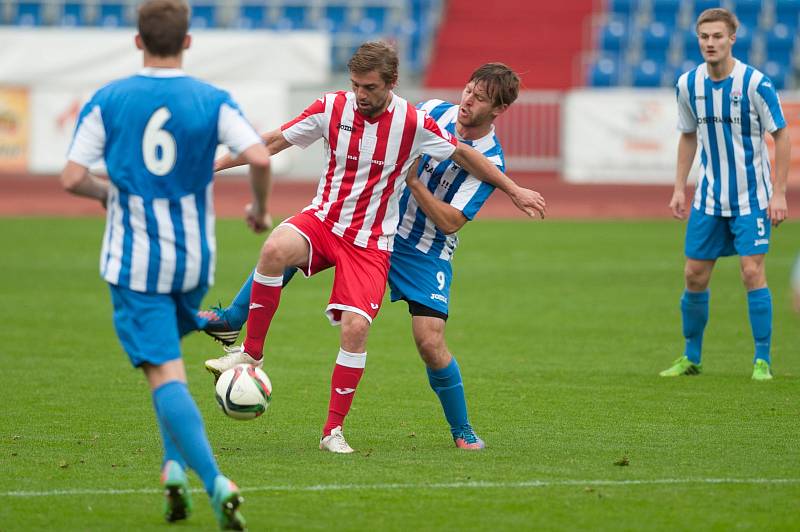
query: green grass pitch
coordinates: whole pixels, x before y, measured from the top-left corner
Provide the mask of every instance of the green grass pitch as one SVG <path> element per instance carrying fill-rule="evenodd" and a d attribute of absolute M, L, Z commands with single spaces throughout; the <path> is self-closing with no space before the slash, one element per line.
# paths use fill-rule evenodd
<path fill-rule="evenodd" d="M 386 303 L 371 333 L 368 364 L 344 433 L 359 453 L 340 457 L 317 450 L 339 336 L 322 315 L 332 281 L 329 271 L 309 280 L 298 277 L 287 290 L 269 336 L 266 369 L 274 384 L 273 404 L 263 418 L 241 423 L 224 417 L 215 403 L 211 378 L 202 368 L 203 359 L 219 353 L 217 345 L 199 332 L 183 342 L 191 390 L 202 412 L 220 466 L 245 490 L 244 512 L 252 530 L 456 530 L 460 529 L 797 530 L 800 526 L 800 355 L 800 318 L 790 310 L 788 275 L 800 242 L 800 223 L 787 223 L 774 233 L 767 267 L 774 305 L 773 364 L 776 379 L 768 384 L 750 381 L 752 348 L 745 296 L 734 257 L 720 261 L 712 283 L 711 316 L 705 339 L 704 375 L 664 380 L 656 375 L 683 352 L 678 301 L 681 294 L 683 225 L 672 221 L 576 222 L 477 221 L 464 228 L 456 258 L 448 341 L 462 368 L 473 424 L 489 446 L 483 453 L 456 451 L 414 348 L 406 305 Z M 113 332 L 108 291 L 96 272 L 103 221 L 96 219 L 1 219 L 0 319 L 4 408 L 0 421 L 0 528 L 4 530 L 164 530 L 158 476 L 161 452 L 147 388 L 141 373 L 131 370 Z M 218 223 L 219 255 L 216 284 L 206 302 L 228 301 L 256 259 L 262 238 L 248 233 L 240 220 L 223 220 Z M 204 494 L 197 492 L 194 515 L 174 530 L 210 530 L 214 520 Z"/>

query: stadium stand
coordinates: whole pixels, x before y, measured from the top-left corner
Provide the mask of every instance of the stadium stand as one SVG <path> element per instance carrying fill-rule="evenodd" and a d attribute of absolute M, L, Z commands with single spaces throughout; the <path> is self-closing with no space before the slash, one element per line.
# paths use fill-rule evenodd
<path fill-rule="evenodd" d="M 282 31 L 313 30 L 329 32 L 332 42 L 332 64 L 334 69 L 341 69 L 357 46 L 366 40 L 381 39 L 393 42 L 397 47 L 404 64 L 404 72 L 419 76 L 426 67 L 432 41 L 438 27 L 443 0 L 201 0 L 189 1 L 192 6 L 192 28 L 197 29 L 234 29 Z M 24 1 L 0 0 L 0 24 L 27 27 L 58 26 L 79 27 L 127 27 L 134 25 L 137 0 L 40 0 Z"/>
<path fill-rule="evenodd" d="M 779 89 L 800 89 L 800 39 L 797 32 L 800 27 L 800 0 L 608 0 L 598 4 L 599 8 L 594 14 L 589 59 L 583 61 L 586 85 L 600 87 L 615 86 L 668 87 L 673 85 L 679 74 L 692 68 L 702 61 L 694 26 L 697 16 L 707 8 L 724 7 L 734 11 L 741 22 L 733 55 L 767 73 Z"/>

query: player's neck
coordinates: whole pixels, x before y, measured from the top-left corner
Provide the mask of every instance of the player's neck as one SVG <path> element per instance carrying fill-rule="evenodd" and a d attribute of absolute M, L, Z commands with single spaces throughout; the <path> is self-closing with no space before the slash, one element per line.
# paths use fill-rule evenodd
<path fill-rule="evenodd" d="M 707 63 L 707 71 L 710 78 L 714 81 L 720 81 L 728 78 L 731 74 L 735 66 L 735 60 L 732 56 L 728 56 L 725 60 L 713 64 L 711 63 Z"/>
<path fill-rule="evenodd" d="M 476 126 L 463 126 L 460 122 L 456 122 L 456 131 L 459 137 L 464 140 L 477 140 L 487 135 L 491 130 L 492 126 L 492 122 Z"/>
<path fill-rule="evenodd" d="M 143 66 L 146 68 L 167 68 L 178 69 L 182 68 L 182 53 L 175 56 L 162 57 L 149 54 L 145 50 L 143 61 Z"/>

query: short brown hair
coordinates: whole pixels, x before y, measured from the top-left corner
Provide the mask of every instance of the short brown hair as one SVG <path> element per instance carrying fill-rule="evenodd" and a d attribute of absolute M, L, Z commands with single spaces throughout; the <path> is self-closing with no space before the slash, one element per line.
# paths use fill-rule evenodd
<path fill-rule="evenodd" d="M 494 106 L 510 105 L 517 99 L 520 83 L 519 77 L 513 70 L 503 63 L 495 62 L 484 64 L 473 72 L 468 83 L 480 84 L 484 84 L 485 89 Z"/>
<path fill-rule="evenodd" d="M 728 28 L 731 35 L 735 34 L 739 26 L 739 22 L 736 16 L 728 10 L 723 8 L 711 8 L 702 12 L 699 16 L 696 23 L 696 30 L 699 34 L 699 26 L 704 23 L 713 22 L 724 22 Z"/>
<path fill-rule="evenodd" d="M 183 41 L 187 34 L 189 25 L 189 8 L 186 2 L 182 0 L 149 0 L 140 5 L 138 12 L 138 31 L 146 49 L 150 54 L 160 57 L 177 56 L 183 49 Z"/>
<path fill-rule="evenodd" d="M 396 51 L 391 46 L 384 42 L 380 41 L 371 41 L 364 43 L 358 48 L 349 61 L 347 66 L 350 72 L 358 74 L 364 74 L 374 71 L 378 72 L 385 83 L 390 84 L 396 83 L 398 76 L 398 69 L 399 61 Z"/>

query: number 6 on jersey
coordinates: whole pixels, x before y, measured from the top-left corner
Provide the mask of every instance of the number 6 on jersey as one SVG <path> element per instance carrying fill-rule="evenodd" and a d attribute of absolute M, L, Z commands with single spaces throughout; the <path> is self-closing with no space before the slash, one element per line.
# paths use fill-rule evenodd
<path fill-rule="evenodd" d="M 170 111 L 165 107 L 161 107 L 153 113 L 148 121 L 143 134 L 142 143 L 142 152 L 145 166 L 153 175 L 162 176 L 168 174 L 174 166 L 177 154 L 176 143 L 174 137 L 162 127 L 171 117 Z"/>

